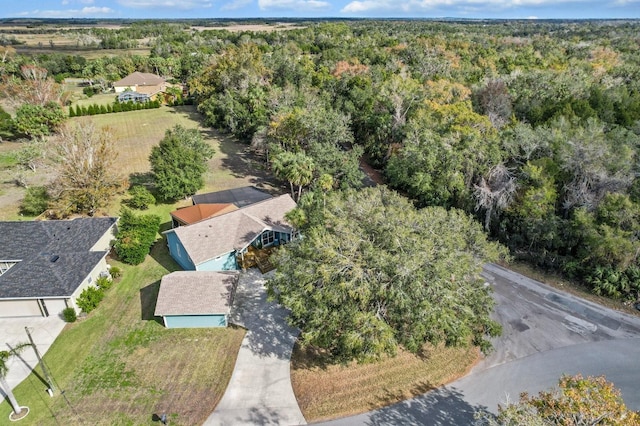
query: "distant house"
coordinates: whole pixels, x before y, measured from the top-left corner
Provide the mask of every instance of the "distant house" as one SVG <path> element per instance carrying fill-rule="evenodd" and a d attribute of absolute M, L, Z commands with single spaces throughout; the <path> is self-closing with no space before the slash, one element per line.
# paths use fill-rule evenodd
<path fill-rule="evenodd" d="M 285 214 L 296 207 L 296 202 L 286 193 L 280 196 L 267 199 L 230 212 L 209 218 L 187 226 L 181 226 L 164 232 L 171 255 L 183 269 L 194 271 L 219 271 L 239 269 L 239 263 L 250 250 L 260 250 L 286 243 L 294 237 L 294 228 L 285 220 Z"/>
<path fill-rule="evenodd" d="M 136 92 L 129 91 L 125 91 L 118 95 L 118 102 L 127 102 L 142 103 L 149 102 L 151 99 L 149 95 Z"/>
<path fill-rule="evenodd" d="M 46 221 L 0 222 L 0 317 L 52 316 L 60 314 L 62 310 L 68 307 L 77 308 L 76 299 L 84 289 L 93 284 L 100 275 L 108 272 L 106 257 L 110 249 L 110 243 L 116 233 L 116 218 L 82 218 L 66 221 Z"/>
<path fill-rule="evenodd" d="M 168 328 L 226 327 L 236 288 L 238 277 L 238 271 L 217 272 L 207 271 L 178 271 L 164 276 L 161 281 L 155 311 L 155 315 L 163 318 L 164 325 Z"/>
<path fill-rule="evenodd" d="M 228 203 L 224 204 L 199 204 L 181 208 L 171 212 L 170 214 L 172 218 L 172 227 L 185 226 L 216 216 L 239 209 L 234 204 Z"/>
<path fill-rule="evenodd" d="M 170 84 L 165 81 L 165 79 L 157 75 L 150 73 L 142 73 L 137 71 L 112 84 L 116 93 L 120 93 L 127 92 L 133 94 L 125 96 L 137 96 L 135 94 L 141 97 L 138 99 L 143 99 L 143 96 L 147 96 L 149 100 L 154 100 L 159 94 L 164 93 Z M 119 101 L 122 101 L 119 94 Z M 136 100 L 134 99 L 125 99 L 128 100 Z"/>

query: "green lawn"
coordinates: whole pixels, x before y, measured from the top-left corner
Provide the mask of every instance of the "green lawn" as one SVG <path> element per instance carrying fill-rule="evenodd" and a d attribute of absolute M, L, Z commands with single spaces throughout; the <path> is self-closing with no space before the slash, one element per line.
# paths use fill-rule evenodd
<path fill-rule="evenodd" d="M 123 267 L 123 279 L 108 291 L 100 306 L 85 319 L 67 326 L 44 357 L 59 388 L 65 391 L 66 400 L 59 392 L 51 399 L 46 395 L 44 385 L 36 375 L 32 374 L 14 390 L 20 404 L 30 407 L 30 415 L 19 423 L 23 425 L 45 425 L 52 424 L 131 425 L 152 424 L 152 415 L 166 412 L 173 425 L 200 425 L 213 410 L 223 394 L 233 369 L 244 331 L 236 328 L 220 329 L 166 329 L 152 317 L 160 278 L 178 267 L 169 256 L 164 243 L 160 241 L 155 245 L 151 256 L 141 265 L 135 267 L 111 263 Z M 10 412 L 10 405 L 5 401 L 0 406 L 0 419 L 6 419 Z"/>
<path fill-rule="evenodd" d="M 45 356 L 45 360 L 60 388 L 65 390 L 66 399 L 58 393 L 53 399 L 47 396 L 42 382 L 34 373 L 16 388 L 15 393 L 20 403 L 30 407 L 31 413 L 19 424 L 30 425 L 66 424 L 117 425 L 158 424 L 152 420 L 152 415 L 166 412 L 172 424 L 194 425 L 202 423 L 213 410 L 223 394 L 233 369 L 244 331 L 238 328 L 166 330 L 152 315 L 161 276 L 178 268 L 169 255 L 164 241 L 158 240 L 151 254 L 141 266 L 127 266 L 110 261 L 124 269 L 123 280 L 110 289 L 98 309 L 80 322 L 68 325 Z M 93 120 L 98 127 L 110 127 L 119 152 L 119 171 L 133 181 L 148 179 L 145 175 L 149 170 L 148 157 L 152 147 L 162 139 L 166 130 L 177 124 L 201 129 L 216 153 L 205 176 L 205 190 L 216 190 L 252 184 L 257 184 L 270 189 L 262 163 L 245 151 L 246 145 L 202 127 L 194 107 L 186 106 L 75 118 L 71 120 Z M 170 217 L 168 213 L 178 206 L 189 204 L 187 199 L 177 203 L 155 205 L 145 212 L 161 215 L 163 230 L 169 226 Z M 117 215 L 125 195 L 116 198 L 101 214 Z M 3 205 L 5 220 L 17 212 L 18 204 Z M 8 403 L 3 401 L 0 405 L 0 419 L 6 419 L 10 411 Z M 8 155 L 14 149 L 8 149 L 1 154 Z"/>

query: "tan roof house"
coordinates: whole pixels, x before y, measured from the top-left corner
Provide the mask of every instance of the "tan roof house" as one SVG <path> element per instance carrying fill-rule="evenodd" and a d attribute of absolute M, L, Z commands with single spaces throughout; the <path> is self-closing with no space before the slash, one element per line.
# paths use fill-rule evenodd
<path fill-rule="evenodd" d="M 129 90 L 152 98 L 158 94 L 165 92 L 169 85 L 163 77 L 150 73 L 142 73 L 137 71 L 112 84 L 116 93 L 121 93 Z"/>
<path fill-rule="evenodd" d="M 155 315 L 163 318 L 164 325 L 169 328 L 226 327 L 238 280 L 238 271 L 219 272 L 213 271 L 177 271 L 164 276 L 161 281 L 155 311 Z"/>
<path fill-rule="evenodd" d="M 214 270 L 218 271 L 238 269 L 237 258 L 243 256 L 251 247 L 261 250 L 268 247 L 281 245 L 293 239 L 295 230 L 285 219 L 285 215 L 297 206 L 289 194 L 275 197 L 223 214 L 200 221 L 191 225 L 178 227 L 164 232 L 166 236 L 171 256 L 186 270 Z"/>

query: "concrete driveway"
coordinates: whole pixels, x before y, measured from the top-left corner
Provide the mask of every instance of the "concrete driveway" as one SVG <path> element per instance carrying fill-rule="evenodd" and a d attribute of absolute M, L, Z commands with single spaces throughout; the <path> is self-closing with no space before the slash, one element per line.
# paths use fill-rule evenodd
<path fill-rule="evenodd" d="M 245 327 L 247 332 L 241 346 L 232 377 L 224 395 L 215 410 L 204 424 L 213 426 L 228 425 L 270 425 L 297 425 L 306 423 L 298 405 L 291 386 L 290 373 L 290 356 L 298 331 L 288 326 L 285 321 L 286 310 L 274 303 L 268 302 L 264 285 L 267 278 L 254 268 L 241 274 L 233 306 L 231 322 Z"/>
<path fill-rule="evenodd" d="M 326 425 L 387 425 L 392 424 L 415 425 L 473 425 L 475 413 L 481 411 L 497 412 L 498 404 L 517 400 L 520 393 L 525 391 L 531 394 L 554 387 L 562 374 L 604 375 L 619 388 L 628 407 L 633 410 L 640 410 L 640 370 L 637 363 L 640 358 L 640 317 L 626 315 L 575 297 L 495 265 L 486 265 L 484 275 L 494 289 L 494 297 L 498 303 L 493 317 L 503 325 L 503 335 L 493 341 L 495 350 L 472 370 L 471 374 L 444 387 L 407 401 L 364 414 L 324 423 Z"/>
<path fill-rule="evenodd" d="M 28 327 L 36 345 L 41 355 L 45 353 L 53 343 L 64 327 L 66 323 L 58 316 L 45 317 L 6 318 L 0 318 L 0 350 L 8 350 L 18 344 L 28 342 L 28 337 L 25 330 L 25 326 Z M 37 364 L 37 358 L 34 352 L 31 348 L 26 348 L 19 355 L 11 358 L 8 365 L 9 369 L 7 379 L 9 386 L 13 389 L 28 376 Z M 42 386 L 43 394 L 46 389 L 46 385 L 40 381 L 36 385 Z M 4 399 L 5 395 L 0 387 L 0 394 Z"/>

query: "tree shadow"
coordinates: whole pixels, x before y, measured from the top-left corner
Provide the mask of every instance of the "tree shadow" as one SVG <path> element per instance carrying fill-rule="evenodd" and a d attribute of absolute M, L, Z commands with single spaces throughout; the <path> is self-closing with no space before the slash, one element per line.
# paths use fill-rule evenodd
<path fill-rule="evenodd" d="M 453 387 L 442 387 L 431 391 L 428 384 L 423 384 L 414 390 L 418 392 L 425 391 L 423 395 L 372 412 L 363 424 L 372 426 L 397 424 L 408 425 L 434 426 L 449 425 L 473 425 L 476 421 L 476 416 L 480 413 L 488 413 L 487 407 L 481 406 L 474 406 L 465 401 L 463 392 Z M 390 393 L 384 397 L 383 402 L 392 400 L 398 396 Z"/>
<path fill-rule="evenodd" d="M 229 135 L 224 135 L 214 132 L 212 136 L 220 140 L 219 148 L 221 153 L 225 155 L 221 162 L 222 167 L 227 170 L 236 178 L 248 178 L 250 184 L 272 195 L 287 192 L 288 187 L 274 177 L 268 167 L 264 157 L 259 155 L 246 144 L 236 140 L 235 138 Z"/>
<path fill-rule="evenodd" d="M 178 263 L 172 258 L 168 250 L 166 237 L 163 234 L 162 237 L 155 242 L 150 251 L 150 255 L 155 261 L 169 272 L 172 272 L 182 270 Z M 171 228 L 171 222 L 166 222 L 160 225 L 160 233 Z"/>
<path fill-rule="evenodd" d="M 152 172 L 137 172 L 129 174 L 129 179 L 130 187 L 139 186 L 143 186 L 148 189 L 154 187 L 155 183 Z"/>
<path fill-rule="evenodd" d="M 266 290 L 263 286 L 269 274 L 262 275 L 255 267 L 241 274 L 238 285 L 231 314 L 231 322 L 248 330 L 243 345 L 247 345 L 252 352 L 260 357 L 272 357 L 289 360 L 298 332 L 295 328 L 289 326 L 286 321 L 288 311 L 274 302 L 268 301 Z"/>
<path fill-rule="evenodd" d="M 34 366 L 29 363 L 22 355 L 20 351 L 15 351 L 15 348 L 8 343 L 5 343 L 11 353 L 26 366 L 29 371 L 38 379 L 39 379 L 42 384 L 49 388 L 49 384 L 41 374 L 36 370 L 37 364 Z M 1 386 L 0 389 L 0 393 L 6 397 L 7 396 Z M 34 348 L 27 348 L 24 350 L 30 350 Z"/>
<path fill-rule="evenodd" d="M 161 317 L 155 316 L 155 311 L 160 284 L 160 280 L 140 289 L 140 297 L 141 315 L 141 319 L 145 321 L 154 321 L 158 323 L 164 327 L 164 324 Z"/>

